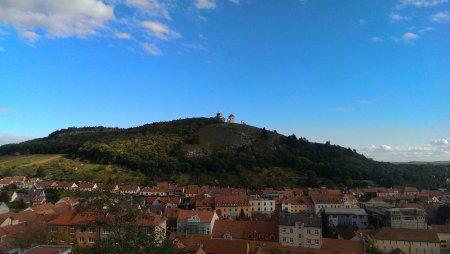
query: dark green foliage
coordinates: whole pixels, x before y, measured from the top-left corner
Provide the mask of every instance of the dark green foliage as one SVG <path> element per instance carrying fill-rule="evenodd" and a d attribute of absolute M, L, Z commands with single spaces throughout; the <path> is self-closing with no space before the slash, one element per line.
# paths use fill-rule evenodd
<path fill-rule="evenodd" d="M 60 192 L 58 190 L 52 189 L 48 189 L 46 190 L 45 191 L 45 197 L 48 202 L 55 203 L 60 200 Z"/>
<path fill-rule="evenodd" d="M 0 155 L 39 153 L 65 153 L 72 157 L 103 164 L 116 164 L 144 174 L 155 180 L 179 181 L 183 183 L 213 184 L 259 188 L 266 186 L 277 188 L 292 186 L 362 187 L 367 184 L 362 180 L 371 180 L 382 186 L 411 185 L 420 188 L 436 188 L 449 186 L 444 180 L 450 177 L 450 165 L 412 164 L 397 164 L 377 162 L 367 158 L 353 150 L 329 143 L 323 144 L 310 142 L 305 138 L 298 138 L 294 135 L 284 136 L 275 132 L 246 125 L 223 123 L 215 118 L 193 118 L 167 122 L 155 123 L 127 129 L 96 127 L 73 128 L 57 131 L 44 138 L 28 141 L 19 144 L 0 146 Z M 143 184 L 147 184 L 147 180 L 143 179 Z"/>
<path fill-rule="evenodd" d="M 9 198 L 7 194 L 7 192 L 8 191 L 4 190 L 2 192 L 1 190 L 0 198 L 0 202 L 4 202 L 7 203 L 9 202 Z"/>

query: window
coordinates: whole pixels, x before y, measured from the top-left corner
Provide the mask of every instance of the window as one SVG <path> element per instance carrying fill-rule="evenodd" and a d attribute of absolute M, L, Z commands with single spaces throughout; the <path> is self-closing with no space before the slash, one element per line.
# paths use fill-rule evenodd
<path fill-rule="evenodd" d="M 311 239 L 307 239 L 307 243 L 310 244 L 311 244 Z"/>
<path fill-rule="evenodd" d="M 111 229 L 109 228 L 103 228 L 103 234 L 110 234 L 111 233 Z"/>
<path fill-rule="evenodd" d="M 290 238 L 290 243 L 293 243 L 293 238 Z"/>
<path fill-rule="evenodd" d="M 293 228 L 290 228 L 290 233 L 293 233 Z"/>
<path fill-rule="evenodd" d="M 309 229 L 307 229 L 307 234 L 311 234 L 311 230 Z"/>
<path fill-rule="evenodd" d="M 51 232 L 55 233 L 55 232 L 59 231 L 58 230 L 57 226 L 52 226 L 51 228 Z"/>
<path fill-rule="evenodd" d="M 94 227 L 90 227 L 89 229 L 89 233 L 95 233 L 96 231 L 96 229 Z"/>
<path fill-rule="evenodd" d="M 319 233 L 319 230 L 315 230 L 314 233 L 316 235 L 320 234 Z"/>
<path fill-rule="evenodd" d="M 95 243 L 95 238 L 90 237 L 88 240 L 89 243 Z"/>
<path fill-rule="evenodd" d="M 315 240 L 315 245 L 319 245 L 319 240 Z"/>
<path fill-rule="evenodd" d="M 301 238 L 301 234 L 299 234 L 299 238 Z"/>
<path fill-rule="evenodd" d="M 84 243 L 84 237 L 80 237 L 79 240 L 80 243 Z"/>
<path fill-rule="evenodd" d="M 282 232 L 285 233 L 286 233 L 286 228 L 282 228 Z"/>

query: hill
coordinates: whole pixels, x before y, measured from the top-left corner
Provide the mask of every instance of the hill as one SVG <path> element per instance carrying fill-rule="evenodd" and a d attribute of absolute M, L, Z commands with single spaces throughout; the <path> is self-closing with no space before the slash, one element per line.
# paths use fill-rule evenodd
<path fill-rule="evenodd" d="M 410 185 L 429 188 L 444 187 L 450 174 L 449 165 L 412 164 L 396 164 L 377 162 L 367 158 L 353 150 L 335 145 L 310 142 L 305 138 L 298 138 L 294 135 L 284 136 L 276 132 L 247 125 L 226 123 L 214 118 L 192 118 L 165 122 L 154 123 L 127 129 L 99 127 L 68 128 L 51 133 L 48 137 L 28 141 L 18 144 L 0 146 L 0 155 L 25 154 L 67 154 L 67 159 L 87 160 L 91 163 L 119 166 L 142 174 L 152 179 L 169 180 L 184 184 L 191 183 L 257 187 L 268 186 L 274 187 L 291 186 L 365 186 L 365 180 L 372 180 L 383 186 Z"/>

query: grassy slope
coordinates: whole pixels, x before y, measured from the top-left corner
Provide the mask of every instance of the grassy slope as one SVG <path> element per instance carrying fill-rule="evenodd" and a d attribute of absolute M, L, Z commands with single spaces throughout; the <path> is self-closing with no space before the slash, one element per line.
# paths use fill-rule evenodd
<path fill-rule="evenodd" d="M 6 176 L 13 175 L 23 175 L 44 177 L 48 179 L 66 181 L 91 181 L 104 183 L 113 182 L 121 183 L 124 182 L 145 182 L 146 178 L 140 173 L 128 170 L 122 167 L 114 165 L 108 165 L 96 164 L 69 158 L 63 155 L 45 154 L 36 154 L 32 155 L 8 156 L 0 156 L 0 175 Z"/>

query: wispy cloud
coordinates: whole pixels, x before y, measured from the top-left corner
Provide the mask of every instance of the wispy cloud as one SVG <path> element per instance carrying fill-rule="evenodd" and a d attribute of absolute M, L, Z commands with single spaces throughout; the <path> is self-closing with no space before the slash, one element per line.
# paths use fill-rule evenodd
<path fill-rule="evenodd" d="M 20 33 L 21 37 L 30 42 L 33 42 L 40 38 L 40 37 L 41 36 L 36 33 L 32 31 L 23 31 Z"/>
<path fill-rule="evenodd" d="M 116 32 L 115 35 L 115 37 L 119 39 L 128 40 L 132 38 L 132 36 L 130 34 L 121 32 Z"/>
<path fill-rule="evenodd" d="M 396 13 L 392 13 L 389 15 L 391 22 L 393 22 L 406 21 L 412 19 L 409 17 L 400 15 Z"/>
<path fill-rule="evenodd" d="M 147 54 L 155 56 L 159 56 L 163 54 L 161 50 L 156 46 L 154 44 L 148 43 L 142 43 L 142 46 L 144 50 Z"/>
<path fill-rule="evenodd" d="M 420 33 L 422 33 L 434 31 L 434 28 L 432 27 L 425 27 L 417 31 Z"/>
<path fill-rule="evenodd" d="M 0 107 L 0 113 L 5 114 L 11 112 L 12 112 L 12 110 L 8 108 Z"/>
<path fill-rule="evenodd" d="M 350 108 L 344 107 L 338 107 L 334 108 L 334 111 L 339 112 L 346 112 L 350 111 Z"/>
<path fill-rule="evenodd" d="M 385 41 L 382 39 L 384 38 L 382 38 L 378 36 L 373 36 L 371 39 L 372 41 L 377 43 Z"/>
<path fill-rule="evenodd" d="M 196 0 L 196 1 L 194 5 L 197 9 L 215 9 L 217 6 L 214 0 Z"/>
<path fill-rule="evenodd" d="M 0 52 L 2 52 L 6 50 L 4 48 L 0 46 Z"/>
<path fill-rule="evenodd" d="M 237 5 L 241 4 L 240 3 L 240 0 L 230 0 L 228 1 Z"/>
<path fill-rule="evenodd" d="M 182 36 L 177 32 L 171 29 L 166 25 L 159 22 L 153 21 L 143 21 L 145 22 L 141 22 L 141 26 L 147 29 L 153 36 L 163 40 L 168 40 L 172 38 L 178 38 Z"/>
<path fill-rule="evenodd" d="M 413 7 L 422 8 L 431 7 L 446 3 L 449 1 L 445 0 L 399 0 L 399 1 L 396 7 L 400 9 L 403 8 L 411 6 Z"/>
<path fill-rule="evenodd" d="M 126 4 L 130 6 L 135 7 L 139 10 L 143 11 L 152 16 L 157 17 L 163 17 L 168 20 L 172 20 L 168 10 L 164 4 L 162 4 L 157 0 L 126 0 Z"/>
<path fill-rule="evenodd" d="M 448 11 L 441 11 L 434 14 L 430 17 L 431 21 L 439 23 L 445 23 L 450 21 L 450 15 Z"/>

